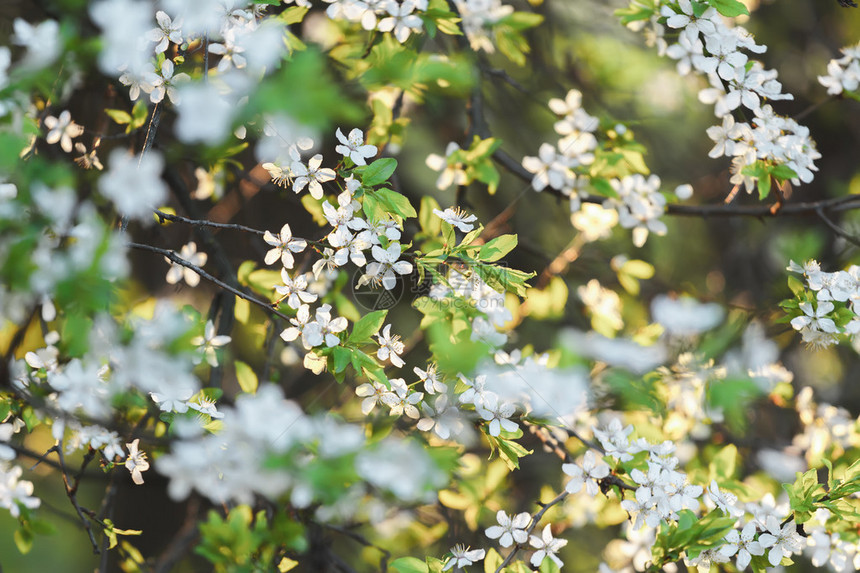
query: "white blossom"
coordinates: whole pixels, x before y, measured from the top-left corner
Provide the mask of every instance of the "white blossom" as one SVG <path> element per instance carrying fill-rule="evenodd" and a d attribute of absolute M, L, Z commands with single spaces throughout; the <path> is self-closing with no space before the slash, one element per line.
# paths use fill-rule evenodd
<path fill-rule="evenodd" d="M 171 265 L 169 270 L 165 279 L 168 284 L 176 284 L 183 279 L 190 287 L 196 287 L 200 281 L 200 275 L 192 269 L 176 263 L 165 257 L 165 261 Z M 198 267 L 204 266 L 209 256 L 203 252 L 197 252 L 197 248 L 196 243 L 192 241 L 182 246 L 181 250 L 178 256 L 189 263 Z"/>
<path fill-rule="evenodd" d="M 167 199 L 167 186 L 160 178 L 163 167 L 163 161 L 159 153 L 151 150 L 141 157 L 130 155 L 121 149 L 116 149 L 111 154 L 108 161 L 109 169 L 97 180 L 100 193 L 112 201 L 120 214 L 143 221 L 152 221 L 152 210 Z"/>
<path fill-rule="evenodd" d="M 569 542 L 566 540 L 554 538 L 551 531 L 551 524 L 547 524 L 544 528 L 540 537 L 531 534 L 529 541 L 532 547 L 536 549 L 535 553 L 531 557 L 530 562 L 534 567 L 539 567 L 545 558 L 549 557 L 559 568 L 563 567 L 563 563 L 556 553 Z"/>
<path fill-rule="evenodd" d="M 335 147 L 335 151 L 352 160 L 355 165 L 367 165 L 366 160 L 375 156 L 378 151 L 376 146 L 364 144 L 364 134 L 360 129 L 356 128 L 350 131 L 349 136 L 344 136 L 338 127 L 336 131 L 336 136 L 340 144 Z"/>
<path fill-rule="evenodd" d="M 60 113 L 59 117 L 47 116 L 44 120 L 44 126 L 49 129 L 45 138 L 47 143 L 52 144 L 60 143 L 60 147 L 67 153 L 71 153 L 73 147 L 72 140 L 84 133 L 84 128 L 72 121 L 70 113 L 67 109 Z"/>
<path fill-rule="evenodd" d="M 531 515 L 525 512 L 510 516 L 503 510 L 499 510 L 496 516 L 498 525 L 492 526 L 485 530 L 485 534 L 491 539 L 499 539 L 499 544 L 503 547 L 509 547 L 515 543 L 520 544 L 526 543 L 528 536 L 526 529 L 531 521 Z"/>

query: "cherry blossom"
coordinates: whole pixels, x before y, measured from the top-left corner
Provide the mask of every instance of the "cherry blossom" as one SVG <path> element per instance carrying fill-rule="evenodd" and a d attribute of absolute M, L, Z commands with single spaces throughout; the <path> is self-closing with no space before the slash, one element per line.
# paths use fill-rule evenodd
<path fill-rule="evenodd" d="M 284 285 L 275 285 L 275 291 L 281 296 L 281 300 L 287 299 L 287 303 L 291 308 L 298 309 L 305 303 L 309 303 L 317 301 L 318 295 L 308 292 L 308 282 L 304 275 L 298 275 L 294 278 L 291 278 L 286 268 L 281 268 L 281 278 Z"/>
<path fill-rule="evenodd" d="M 433 209 L 433 213 L 444 221 L 450 224 L 465 233 L 472 231 L 474 227 L 473 222 L 477 221 L 477 216 L 472 214 L 468 214 L 464 211 L 458 208 L 449 207 L 443 211 L 438 209 Z"/>
<path fill-rule="evenodd" d="M 531 521 L 531 515 L 525 512 L 510 516 L 503 510 L 499 510 L 496 515 L 498 525 L 492 526 L 485 530 L 485 534 L 491 539 L 499 539 L 499 544 L 503 547 L 509 547 L 515 543 L 520 544 L 526 543 L 528 536 L 526 529 Z"/>
<path fill-rule="evenodd" d="M 141 473 L 150 469 L 150 465 L 146 458 L 146 453 L 138 449 L 139 439 L 135 439 L 133 442 L 126 444 L 128 451 L 128 455 L 125 462 L 125 466 L 131 474 L 135 485 L 142 485 L 144 481 Z"/>
<path fill-rule="evenodd" d="M 200 349 L 202 355 L 210 366 L 214 367 L 218 365 L 217 355 L 215 349 L 230 343 L 232 339 L 227 335 L 217 335 L 212 320 L 207 320 L 204 330 L 204 335 L 192 338 L 190 342 Z M 196 363 L 200 363 L 201 356 L 197 356 L 192 359 Z"/>
<path fill-rule="evenodd" d="M 376 334 L 380 347 L 377 352 L 377 357 L 381 360 L 389 360 L 395 366 L 399 368 L 403 367 L 405 363 L 399 355 L 403 352 L 405 347 L 399 336 L 391 334 L 391 324 L 387 324 L 380 333 Z"/>
<path fill-rule="evenodd" d="M 757 529 L 755 522 L 748 522 L 739 533 L 737 529 L 733 529 L 725 536 L 726 544 L 719 548 L 719 552 L 726 557 L 731 557 L 737 555 L 737 568 L 744 571 L 751 561 L 752 556 L 759 556 L 764 554 L 764 549 L 758 541 L 754 540 Z"/>
<path fill-rule="evenodd" d="M 401 255 L 401 243 L 393 242 L 385 249 L 377 245 L 372 246 L 371 252 L 375 260 L 367 264 L 365 274 L 358 280 L 358 287 L 369 283 L 373 286 L 381 285 L 387 290 L 393 289 L 396 283 L 397 274 L 403 275 L 410 274 L 414 268 L 409 261 L 398 260 Z"/>
<path fill-rule="evenodd" d="M 442 571 L 447 571 L 453 568 L 462 568 L 469 565 L 473 565 L 475 562 L 483 560 L 485 556 L 485 550 L 481 549 L 471 550 L 470 547 L 457 544 L 451 548 L 452 557 L 450 558 L 442 569 Z"/>
<path fill-rule="evenodd" d="M 321 154 L 317 154 L 310 158 L 307 164 L 294 160 L 290 167 L 293 179 L 293 192 L 298 193 L 307 186 L 312 197 L 317 200 L 322 199 L 323 195 L 322 183 L 335 179 L 335 171 L 329 168 L 321 168 L 321 163 L 323 158 Z"/>
<path fill-rule="evenodd" d="M 60 113 L 59 117 L 47 116 L 44 120 L 44 126 L 50 130 L 45 137 L 47 143 L 52 144 L 60 143 L 60 147 L 69 154 L 73 149 L 72 139 L 79 136 L 84 133 L 84 128 L 72 121 L 70 113 L 67 109 Z"/>
<path fill-rule="evenodd" d="M 352 160 L 355 165 L 367 165 L 366 160 L 376 156 L 378 151 L 376 146 L 364 144 L 364 134 L 360 129 L 356 128 L 350 131 L 349 136 L 344 136 L 339 127 L 336 131 L 336 135 L 340 145 L 335 146 L 335 151 Z"/>
<path fill-rule="evenodd" d="M 430 154 L 426 159 L 425 163 L 432 170 L 441 172 L 436 182 L 436 187 L 440 190 L 448 189 L 452 185 L 466 185 L 468 181 L 468 177 L 463 167 L 462 163 L 450 163 L 449 159 L 454 153 L 462 148 L 455 142 L 449 142 L 446 148 L 444 157 L 437 154 Z"/>
<path fill-rule="evenodd" d="M 273 264 L 276 260 L 280 259 L 284 268 L 288 269 L 292 269 L 295 262 L 293 254 L 301 252 L 307 247 L 307 243 L 304 239 L 298 238 L 294 238 L 289 224 L 285 223 L 277 236 L 266 230 L 262 239 L 273 248 L 266 252 L 264 262 L 269 265 Z"/>
<path fill-rule="evenodd" d="M 156 43 L 155 50 L 156 54 L 166 52 L 170 42 L 179 45 L 183 43 L 182 30 L 182 18 L 174 20 L 163 11 L 159 9 L 155 16 L 158 27 L 152 29 L 146 36 L 148 40 Z"/>
<path fill-rule="evenodd" d="M 768 516 L 765 525 L 765 531 L 759 537 L 758 542 L 763 549 L 769 549 L 767 554 L 769 563 L 774 567 L 780 564 L 784 557 L 789 557 L 794 553 L 800 552 L 803 546 L 802 539 L 796 531 L 796 524 L 793 520 L 788 522 L 783 525 L 773 516 Z"/>
<path fill-rule="evenodd" d="M 589 450 L 584 455 L 581 466 L 576 464 L 562 464 L 562 471 L 571 477 L 564 489 L 571 494 L 576 493 L 580 491 L 584 485 L 588 494 L 594 496 L 599 493 L 598 481 L 608 476 L 610 469 L 607 464 L 597 458 L 593 451 Z"/>
<path fill-rule="evenodd" d="M 196 287 L 200 281 L 200 275 L 192 269 L 174 262 L 166 258 L 165 259 L 171 266 L 165 279 L 168 284 L 176 284 L 183 279 L 190 287 Z M 183 245 L 178 256 L 189 263 L 198 267 L 202 267 L 207 263 L 208 256 L 205 252 L 197 252 L 197 244 L 193 241 Z"/>
<path fill-rule="evenodd" d="M 547 524 L 544 528 L 540 537 L 534 535 L 530 535 L 529 542 L 536 550 L 530 559 L 530 563 L 535 567 L 539 567 L 548 556 L 559 568 L 563 567 L 563 563 L 556 553 L 563 547 L 567 545 L 567 540 L 554 538 L 551 531 L 551 524 Z"/>
<path fill-rule="evenodd" d="M 152 222 L 152 210 L 167 198 L 167 186 L 160 177 L 164 164 L 160 154 L 151 150 L 141 157 L 129 155 L 121 149 L 115 149 L 109 156 L 108 165 L 109 169 L 98 179 L 98 188 L 101 194 L 112 201 L 120 214 L 135 219 Z"/>

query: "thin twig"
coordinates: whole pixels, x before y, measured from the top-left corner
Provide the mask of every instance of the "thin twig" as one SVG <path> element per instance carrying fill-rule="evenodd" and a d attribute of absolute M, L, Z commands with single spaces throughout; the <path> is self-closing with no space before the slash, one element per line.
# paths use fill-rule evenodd
<path fill-rule="evenodd" d="M 77 501 L 77 492 L 80 479 L 86 466 L 93 459 L 95 449 L 86 454 L 82 463 L 80 473 L 74 478 L 74 482 L 70 482 L 67 474 L 61 442 L 59 442 L 55 449 L 59 459 L 61 473 L 66 493 L 87 533 L 93 549 L 93 553 L 97 555 L 101 553 L 98 542 L 96 540 L 90 522 L 85 513 L 89 511 L 82 508 Z"/>
<path fill-rule="evenodd" d="M 150 150 L 154 143 L 155 138 L 160 123 L 161 111 L 161 107 L 160 103 L 156 103 L 153 109 L 148 126 L 142 150 L 140 155 L 139 162 L 142 161 L 143 156 Z"/>
<path fill-rule="evenodd" d="M 189 218 L 171 214 L 155 209 L 154 211 L 162 224 L 165 220 L 169 221 L 189 224 L 196 227 L 205 227 L 243 231 L 263 236 L 266 232 L 239 224 L 223 223 L 219 223 L 211 221 Z"/>
<path fill-rule="evenodd" d="M 823 208 L 816 209 L 816 213 L 821 220 L 836 234 L 852 244 L 856 246 L 860 247 L 860 240 L 853 236 L 837 225 L 829 218 L 825 214 Z"/>
<path fill-rule="evenodd" d="M 186 517 L 179 531 L 172 541 L 165 549 L 159 557 L 153 569 L 153 573 L 167 573 L 185 554 L 198 535 L 198 517 L 200 505 L 199 499 L 193 495 L 186 504 Z"/>
<path fill-rule="evenodd" d="M 526 530 L 526 534 L 530 535 L 544 515 L 550 508 L 563 501 L 570 493 L 564 491 L 555 498 L 546 504 L 542 504 L 542 508 L 532 516 L 532 522 Z M 521 544 L 516 544 L 513 549 L 497 568 L 495 573 L 500 573 L 506 566 L 512 562 L 514 558 L 521 548 Z"/>
<path fill-rule="evenodd" d="M 126 245 L 131 248 L 148 251 L 160 254 L 164 256 L 174 263 L 189 269 L 193 271 L 205 279 L 238 297 L 253 303 L 265 309 L 270 313 L 285 320 L 289 320 L 291 318 L 275 309 L 273 304 L 261 300 L 245 293 L 214 277 L 198 266 L 193 264 L 178 256 L 175 252 L 144 244 L 130 242 Z"/>
<path fill-rule="evenodd" d="M 804 215 L 817 214 L 819 210 L 831 212 L 860 209 L 860 195 L 851 195 L 821 200 L 795 203 L 784 203 L 781 208 L 774 212 L 771 205 L 756 205 L 746 206 L 733 204 L 700 205 L 672 204 L 666 206 L 666 214 L 676 216 L 719 217 L 733 217 L 737 216 L 762 218 L 786 215 Z M 493 158 L 496 162 L 518 178 L 530 183 L 533 177 L 532 173 L 528 171 L 512 157 L 500 149 L 493 154 Z M 583 202 L 600 204 L 605 201 L 605 197 L 591 195 L 582 199 Z M 568 198 L 557 190 L 548 187 L 542 192 L 561 198 Z"/>
<path fill-rule="evenodd" d="M 371 542 L 359 534 L 342 527 L 336 526 L 336 525 L 324 524 L 327 528 L 342 534 L 367 547 L 370 547 L 379 551 L 384 555 L 380 560 L 380 569 L 382 573 L 387 572 L 387 563 L 391 556 L 391 552 Z"/>

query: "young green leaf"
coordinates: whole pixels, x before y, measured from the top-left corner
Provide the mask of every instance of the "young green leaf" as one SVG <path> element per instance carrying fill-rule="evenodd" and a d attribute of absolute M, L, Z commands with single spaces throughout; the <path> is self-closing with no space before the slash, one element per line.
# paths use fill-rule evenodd
<path fill-rule="evenodd" d="M 387 310 L 378 310 L 369 313 L 361 318 L 354 326 L 352 331 L 347 340 L 349 344 L 360 344 L 369 340 L 373 335 L 377 333 L 382 326 L 387 316 Z"/>
<path fill-rule="evenodd" d="M 234 363 L 235 365 L 237 380 L 242 391 L 249 394 L 255 394 L 258 387 L 258 379 L 256 374 L 250 366 L 242 361 L 236 360 Z"/>
<path fill-rule="evenodd" d="M 371 187 L 381 184 L 389 179 L 396 169 L 397 165 L 397 160 L 393 158 L 381 158 L 368 165 L 362 172 L 362 181 L 363 185 Z"/>

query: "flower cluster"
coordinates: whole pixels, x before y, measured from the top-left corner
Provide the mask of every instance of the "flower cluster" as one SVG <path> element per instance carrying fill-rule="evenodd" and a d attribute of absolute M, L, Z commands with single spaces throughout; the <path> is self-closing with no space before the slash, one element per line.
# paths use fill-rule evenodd
<path fill-rule="evenodd" d="M 753 36 L 740 25 L 729 27 L 714 6 L 699 11 L 700 4 L 690 0 L 661 1 L 659 10 L 649 22 L 637 21 L 629 25 L 639 30 L 648 25 L 661 54 L 676 60 L 678 73 L 684 75 L 694 72 L 708 79 L 709 87 L 699 91 L 699 101 L 714 105 L 714 113 L 723 123 L 708 129 L 708 136 L 716 143 L 710 157 L 732 156 L 731 182 L 739 187 L 743 185 L 748 193 L 754 189 L 760 175 L 750 167 L 759 162 L 787 167 L 786 176 L 796 185 L 811 182 L 817 169 L 814 163 L 820 157 L 806 127 L 790 118 L 778 115 L 763 100 L 773 101 L 793 99 L 792 95 L 783 92 L 775 70 L 766 70 L 761 63 L 751 58 L 749 54 L 762 54 L 767 47 L 755 43 Z M 731 112 L 741 107 L 748 109 L 755 117 L 749 122 L 735 122 Z M 678 31 L 677 42 L 668 46 L 665 27 Z"/>
<path fill-rule="evenodd" d="M 811 260 L 800 266 L 792 260 L 787 270 L 802 275 L 806 281 L 805 289 L 809 289 L 800 300 L 784 301 L 782 306 L 792 313 L 791 326 L 800 333 L 804 342 L 816 348 L 823 348 L 837 343 L 841 334 L 847 335 L 856 346 L 858 342 L 857 334 L 860 330 L 860 303 L 860 267 L 853 265 L 846 270 L 830 273 L 822 271 L 817 261 Z"/>
<path fill-rule="evenodd" d="M 412 33 L 423 30 L 423 23 L 421 19 L 414 11 L 419 10 L 427 10 L 429 0 L 324 0 L 330 4 L 326 11 L 327 15 L 333 19 L 345 19 L 352 22 L 359 23 L 364 30 L 377 30 L 381 32 L 391 32 L 400 43 L 406 42 Z"/>
<path fill-rule="evenodd" d="M 476 51 L 480 50 L 490 53 L 495 53 L 495 46 L 491 34 L 493 25 L 514 12 L 514 8 L 504 3 L 500 0 L 454 0 L 454 4 L 462 20 L 461 25 L 472 49 Z"/>
<path fill-rule="evenodd" d="M 572 224 L 586 235 L 588 241 L 606 236 L 611 228 L 620 223 L 623 228 L 633 229 L 633 241 L 637 247 L 643 246 L 650 232 L 663 236 L 668 231 L 661 217 L 665 211 L 666 199 L 660 192 L 660 178 L 653 174 L 648 177 L 638 174 L 609 178 L 609 184 L 614 191 L 600 206 L 582 203 L 592 185 L 592 175 L 588 169 L 594 162 L 599 143 L 595 134 L 600 124 L 597 118 L 590 115 L 581 107 L 582 94 L 577 90 L 570 90 L 564 100 L 556 98 L 549 101 L 550 110 L 560 119 L 554 125 L 555 132 L 561 136 L 556 146 L 546 143 L 542 144 L 537 157 L 528 156 L 523 159 L 523 167 L 533 174 L 532 187 L 539 192 L 549 187 L 569 198 Z M 626 133 L 627 129 L 619 125 L 612 130 L 616 135 Z"/>
<path fill-rule="evenodd" d="M 534 174 L 532 185 L 537 192 L 550 187 L 571 198 L 573 212 L 579 208 L 579 191 L 588 186 L 588 176 L 580 170 L 579 174 L 574 170 L 581 166 L 588 166 L 594 162 L 594 151 L 598 145 L 594 132 L 599 128 L 599 121 L 584 110 L 581 105 L 582 94 L 577 90 L 570 90 L 564 100 L 555 98 L 549 101 L 549 107 L 560 119 L 553 125 L 556 132 L 560 137 L 556 145 L 546 143 L 542 144 L 537 157 L 526 156 L 522 162 L 525 169 Z"/>
<path fill-rule="evenodd" d="M 298 405 L 284 399 L 280 389 L 272 385 L 259 387 L 256 394 L 239 396 L 234 407 L 225 408 L 222 429 L 217 433 L 189 437 L 176 443 L 170 453 L 158 459 L 155 468 L 170 479 L 168 491 L 175 500 L 184 499 L 195 489 L 216 503 L 250 503 L 255 495 L 277 497 L 289 491 L 291 502 L 298 507 L 306 507 L 321 497 L 330 497 L 331 493 L 301 478 L 314 468 L 337 467 L 407 502 L 423 499 L 446 478 L 421 447 L 409 441 L 389 438 L 369 449 L 364 447 L 363 430 L 358 426 L 342 423 L 327 417 L 312 417 L 304 414 Z M 289 466 L 271 470 L 271 459 L 291 460 Z M 365 492 L 365 486 L 354 486 Z"/>
<path fill-rule="evenodd" d="M 827 66 L 827 75 L 823 76 L 818 76 L 819 83 L 823 86 L 827 88 L 827 94 L 836 95 L 846 92 L 853 92 L 857 90 L 860 85 L 860 43 L 856 46 L 848 47 L 841 49 L 843 57 L 830 60 Z"/>

